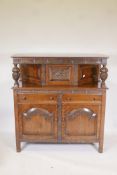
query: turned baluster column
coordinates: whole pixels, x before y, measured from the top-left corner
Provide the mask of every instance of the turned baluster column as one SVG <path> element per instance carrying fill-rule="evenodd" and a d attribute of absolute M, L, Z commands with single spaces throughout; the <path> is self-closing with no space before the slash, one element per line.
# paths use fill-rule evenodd
<path fill-rule="evenodd" d="M 105 80 L 107 79 L 108 75 L 108 70 L 106 66 L 107 65 L 102 65 L 100 69 L 100 77 L 102 81 L 101 86 L 104 87 L 105 87 Z"/>
<path fill-rule="evenodd" d="M 12 70 L 12 76 L 15 82 L 14 85 L 14 87 L 19 87 L 19 82 L 18 82 L 20 75 L 20 70 L 17 66 L 17 64 L 14 64 L 14 66 Z"/>

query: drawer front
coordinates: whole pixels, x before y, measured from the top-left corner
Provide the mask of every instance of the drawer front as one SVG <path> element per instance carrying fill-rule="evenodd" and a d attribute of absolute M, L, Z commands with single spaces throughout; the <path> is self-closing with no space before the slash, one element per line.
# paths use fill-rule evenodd
<path fill-rule="evenodd" d="M 67 94 L 63 95 L 62 103 L 63 102 L 64 103 L 72 103 L 76 102 L 74 103 L 84 102 L 88 102 L 92 103 L 99 102 L 100 104 L 101 100 L 101 96 L 99 95 L 93 95 L 89 94 L 91 95 L 81 94 Z"/>
<path fill-rule="evenodd" d="M 55 95 L 51 94 L 18 94 L 18 103 L 33 103 L 31 104 L 35 103 L 33 104 L 44 103 L 57 103 L 57 95 L 53 94 Z"/>

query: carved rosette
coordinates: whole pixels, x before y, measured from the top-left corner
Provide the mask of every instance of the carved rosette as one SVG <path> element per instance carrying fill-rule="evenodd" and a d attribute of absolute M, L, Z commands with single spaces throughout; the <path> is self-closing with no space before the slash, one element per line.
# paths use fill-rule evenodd
<path fill-rule="evenodd" d="M 14 64 L 14 66 L 12 70 L 12 76 L 15 82 L 14 85 L 14 87 L 19 87 L 19 83 L 18 82 L 20 75 L 20 70 L 17 66 L 17 64 Z"/>
<path fill-rule="evenodd" d="M 100 70 L 100 77 L 102 81 L 102 87 L 105 87 L 105 80 L 107 79 L 108 75 L 108 68 L 107 70 L 106 65 L 103 65 Z"/>

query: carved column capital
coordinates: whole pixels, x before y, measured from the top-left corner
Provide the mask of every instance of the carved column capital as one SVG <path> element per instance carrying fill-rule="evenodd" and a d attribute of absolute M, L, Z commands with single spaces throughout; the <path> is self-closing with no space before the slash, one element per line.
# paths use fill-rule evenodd
<path fill-rule="evenodd" d="M 14 87 L 19 87 L 19 82 L 18 82 L 20 75 L 20 70 L 17 66 L 17 64 L 14 64 L 14 66 L 12 70 L 12 76 L 15 82 L 14 85 Z"/>
<path fill-rule="evenodd" d="M 108 68 L 107 70 L 106 65 L 102 65 L 101 69 L 100 70 L 100 77 L 102 81 L 102 87 L 105 87 L 105 80 L 107 79 L 108 75 Z"/>

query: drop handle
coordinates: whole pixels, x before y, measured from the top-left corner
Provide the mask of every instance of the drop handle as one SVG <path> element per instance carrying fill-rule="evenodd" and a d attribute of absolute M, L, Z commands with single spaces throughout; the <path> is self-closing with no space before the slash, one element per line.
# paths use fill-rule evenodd
<path fill-rule="evenodd" d="M 24 97 L 21 99 L 26 100 L 27 99 L 26 96 L 22 96 Z"/>
<path fill-rule="evenodd" d="M 58 122 L 58 119 L 56 118 L 53 119 L 55 120 L 53 121 Z"/>
<path fill-rule="evenodd" d="M 51 97 L 48 99 L 53 100 L 54 100 L 54 97 Z"/>
<path fill-rule="evenodd" d="M 69 97 L 68 96 L 67 101 L 71 101 L 71 98 Z"/>

